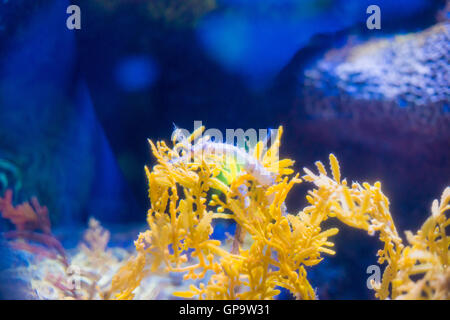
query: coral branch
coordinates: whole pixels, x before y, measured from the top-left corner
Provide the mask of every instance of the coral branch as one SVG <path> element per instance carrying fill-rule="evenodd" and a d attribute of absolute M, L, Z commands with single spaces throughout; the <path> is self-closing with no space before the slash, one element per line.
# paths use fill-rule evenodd
<path fill-rule="evenodd" d="M 40 205 L 37 198 L 33 197 L 30 202 L 31 204 L 27 202 L 14 207 L 12 203 L 12 198 L 13 194 L 11 190 L 7 190 L 3 198 L 0 197 L 0 210 L 2 217 L 11 221 L 16 227 L 18 231 L 32 231 L 38 229 L 47 234 L 51 234 L 51 227 L 47 208 Z"/>

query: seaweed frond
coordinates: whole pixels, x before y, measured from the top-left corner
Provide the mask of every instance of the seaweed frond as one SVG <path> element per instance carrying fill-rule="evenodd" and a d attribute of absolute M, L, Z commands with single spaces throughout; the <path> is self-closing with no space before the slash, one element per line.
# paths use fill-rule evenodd
<path fill-rule="evenodd" d="M 3 237 L 10 241 L 11 246 L 19 250 L 23 250 L 39 256 L 56 259 L 60 260 L 65 266 L 68 266 L 67 255 L 65 250 L 59 240 L 52 234 L 50 221 L 47 207 L 41 206 L 37 198 L 33 197 L 30 202 L 25 202 L 15 207 L 12 202 L 13 194 L 11 190 L 6 190 L 4 197 L 0 197 L 0 212 L 2 217 L 8 220 L 14 225 L 15 229 L 7 232 L 3 233 Z"/>
<path fill-rule="evenodd" d="M 399 262 L 399 269 L 392 283 L 395 293 L 395 298 L 400 299 L 429 299 L 434 300 L 438 299 L 449 300 L 450 284 L 450 270 L 448 266 L 450 258 L 449 250 L 450 238 L 446 233 L 446 229 L 450 224 L 448 214 L 450 210 L 450 187 L 447 187 L 442 194 L 440 201 L 434 199 L 431 210 L 432 214 L 425 222 L 417 233 L 406 232 L 406 236 L 410 245 L 402 252 L 402 256 Z"/>
<path fill-rule="evenodd" d="M 273 299 L 279 294 L 279 287 L 286 288 L 298 299 L 317 299 L 317 294 L 308 280 L 306 268 L 320 263 L 324 254 L 335 255 L 330 238 L 338 233 L 338 228 L 323 228 L 323 221 L 334 217 L 349 226 L 367 231 L 370 236 L 377 234 L 384 247 L 378 251 L 378 264 L 387 264 L 380 282 L 371 281 L 376 297 L 383 299 L 410 299 L 414 298 L 447 299 L 449 288 L 448 253 L 449 237 L 445 234 L 450 220 L 445 216 L 449 208 L 450 188 L 445 189 L 440 202 L 434 200 L 431 215 L 416 235 L 406 232 L 409 245 L 405 245 L 396 228 L 389 207 L 389 200 L 382 191 L 380 182 L 348 184 L 342 177 L 339 162 L 333 154 L 329 156 L 331 177 L 321 161 L 316 162 L 318 174 L 306 168 L 302 179 L 291 168 L 294 162 L 289 159 L 278 160 L 282 127 L 271 147 L 266 150 L 261 140 L 250 153 L 231 145 L 212 142 L 207 137 L 198 138 L 204 130 L 203 126 L 181 142 L 173 141 L 172 149 L 163 141 L 149 144 L 158 163 L 151 169 L 145 168 L 149 186 L 150 207 L 147 217 L 149 229 L 139 235 L 135 243 L 137 254 L 129 259 L 113 279 L 112 292 L 117 299 L 131 299 L 143 280 L 150 272 L 180 273 L 189 283 L 189 289 L 174 292 L 175 296 L 186 298 L 211 299 Z M 297 214 L 290 214 L 285 204 L 288 193 L 303 179 L 316 185 L 306 196 L 309 205 Z M 229 219 L 237 225 L 232 244 L 211 238 L 214 219 Z M 230 152 L 244 160 L 239 165 Z"/>
<path fill-rule="evenodd" d="M 26 202 L 22 204 L 15 206 L 12 204 L 13 190 L 6 190 L 3 198 L 0 196 L 0 211 L 3 218 L 9 220 L 16 228 L 18 232 L 40 230 L 46 234 L 51 234 L 51 226 L 48 214 L 48 209 L 44 206 L 43 208 L 39 203 L 38 198 L 33 197 L 30 202 Z"/>
<path fill-rule="evenodd" d="M 168 273 L 183 273 L 184 279 L 194 281 L 188 291 L 174 292 L 179 297 L 206 299 L 271 299 L 280 293 L 277 287 L 284 287 L 300 299 L 316 299 L 316 293 L 307 278 L 306 266 L 312 266 L 322 261 L 322 254 L 334 254 L 329 238 L 338 232 L 337 228 L 322 230 L 321 223 L 328 217 L 318 212 L 306 212 L 294 215 L 288 213 L 285 203 L 286 197 L 295 184 L 302 183 L 298 175 L 291 176 L 293 160 L 288 159 L 278 160 L 278 151 L 282 130 L 281 126 L 272 146 L 265 151 L 261 141 L 256 146 L 253 153 L 245 153 L 229 145 L 218 145 L 201 139 L 194 143 L 193 150 L 226 150 L 239 153 L 244 162 L 238 169 L 228 154 L 205 152 L 198 156 L 188 157 L 181 155 L 177 143 L 170 149 L 164 142 L 150 143 L 153 154 L 158 162 L 152 169 L 146 168 L 151 206 L 147 218 L 149 229 L 140 235 L 136 242 L 137 254 L 121 270 L 113 281 L 117 298 L 133 298 L 132 293 L 139 285 L 148 264 L 151 271 L 162 270 Z M 231 249 L 223 242 L 210 238 L 213 231 L 212 222 L 216 219 L 232 219 L 237 225 L 234 244 Z M 186 141 L 194 141 L 197 131 Z M 244 245 L 246 236 L 248 245 Z"/>
<path fill-rule="evenodd" d="M 432 214 L 423 225 L 421 229 L 414 235 L 409 231 L 405 232 L 410 246 L 405 246 L 397 231 L 389 209 L 389 200 L 381 190 L 381 183 L 376 181 L 375 185 L 354 183 L 349 187 L 345 179 L 341 183 L 339 165 L 335 156 L 330 154 L 330 164 L 333 174 L 332 178 L 328 177 L 323 164 L 319 162 L 315 163 L 320 174 L 315 174 L 308 169 L 304 169 L 305 173 L 304 180 L 313 182 L 317 188 L 309 192 L 307 198 L 310 204 L 303 212 L 320 212 L 329 216 L 334 216 L 349 226 L 365 230 L 371 235 L 379 232 L 379 238 L 385 246 L 377 252 L 379 264 L 387 264 L 380 283 L 371 282 L 376 292 L 376 297 L 383 299 L 447 299 L 450 286 L 450 274 L 447 268 L 449 259 L 449 248 L 450 239 L 446 234 L 446 228 L 449 224 L 449 220 L 446 214 L 450 208 L 450 187 L 445 188 L 440 201 L 434 200 L 432 207 Z M 418 281 L 411 278 L 416 278 L 421 275 Z"/>

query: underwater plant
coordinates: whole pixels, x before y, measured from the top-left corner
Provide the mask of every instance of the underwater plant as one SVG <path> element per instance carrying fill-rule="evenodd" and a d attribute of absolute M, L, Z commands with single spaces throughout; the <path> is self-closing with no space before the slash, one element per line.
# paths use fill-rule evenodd
<path fill-rule="evenodd" d="M 84 232 L 82 241 L 70 256 L 69 265 L 65 268 L 55 260 L 45 259 L 31 265 L 31 286 L 39 299 L 72 299 L 83 300 L 104 299 L 108 298 L 111 283 L 111 279 L 128 255 L 125 249 L 113 248 L 108 248 L 108 244 L 110 236 L 110 232 L 102 227 L 96 219 L 90 218 L 88 225 L 88 229 Z"/>
<path fill-rule="evenodd" d="M 375 296 L 380 299 L 449 299 L 450 285 L 450 270 L 447 269 L 450 256 L 449 251 L 450 238 L 446 233 L 446 228 L 450 225 L 450 221 L 447 215 L 450 210 L 450 186 L 445 189 L 440 200 L 434 200 L 432 206 L 432 214 L 415 235 L 407 230 L 406 235 L 409 245 L 405 245 L 397 231 L 389 209 L 389 199 L 381 192 L 381 183 L 377 181 L 374 185 L 353 183 L 350 188 L 345 180 L 340 181 L 340 172 L 339 165 L 334 155 L 330 155 L 330 161 L 332 172 L 332 178 L 328 177 L 325 168 L 321 162 L 315 163 L 319 171 L 318 176 L 306 168 L 304 179 L 314 183 L 317 188 L 309 192 L 307 199 L 310 204 L 304 211 L 320 211 L 330 217 L 335 217 L 349 226 L 367 231 L 370 236 L 378 232 L 378 237 L 385 247 L 377 252 L 379 265 L 387 263 L 380 283 L 371 282 L 376 293 Z"/>
<path fill-rule="evenodd" d="M 98 221 L 92 218 L 89 221 L 89 227 L 83 235 L 83 240 L 73 254 L 67 251 L 52 231 L 48 210 L 46 206 L 41 206 L 37 198 L 33 197 L 30 202 L 26 202 L 16 206 L 13 205 L 13 194 L 12 190 L 7 190 L 2 198 L 0 196 L 0 212 L 2 217 L 8 220 L 14 225 L 15 229 L 3 233 L 3 237 L 7 240 L 10 247 L 16 250 L 30 253 L 27 263 L 27 267 L 18 266 L 17 271 L 28 280 L 32 291 L 31 296 L 41 299 L 107 299 L 112 276 L 116 273 L 122 262 L 128 257 L 128 253 L 123 249 L 114 248 L 114 250 L 107 247 L 110 233 L 100 225 Z"/>
<path fill-rule="evenodd" d="M 380 182 L 348 185 L 341 175 L 338 161 L 334 155 L 330 155 L 331 178 L 321 162 L 316 162 L 318 175 L 306 168 L 302 179 L 292 169 L 293 159 L 278 159 L 282 127 L 270 147 L 260 140 L 253 149 L 246 151 L 233 146 L 211 141 L 207 137 L 199 138 L 205 127 L 201 127 L 179 141 L 174 134 L 171 148 L 163 141 L 155 143 L 149 140 L 153 154 L 158 162 L 151 170 L 146 166 L 151 206 L 146 217 L 150 229 L 141 233 L 135 242 L 136 252 L 113 278 L 111 292 L 117 299 L 131 299 L 144 278 L 153 272 L 179 273 L 192 282 L 188 290 L 173 292 L 177 297 L 207 299 L 273 299 L 280 293 L 279 287 L 287 289 L 298 299 L 314 299 L 319 298 L 308 279 L 306 268 L 322 262 L 323 254 L 334 255 L 333 242 L 328 239 L 338 233 L 338 228 L 324 228 L 323 222 L 329 218 L 335 218 L 352 227 L 365 230 L 371 235 L 378 233 L 384 248 L 378 252 L 379 264 L 387 263 L 381 282 L 372 284 L 379 299 L 419 298 L 448 299 L 450 275 L 447 269 L 449 257 L 448 247 L 450 238 L 446 235 L 446 227 L 450 224 L 446 214 L 450 208 L 450 188 L 446 188 L 440 201 L 433 201 L 432 215 L 415 235 L 406 233 L 410 245 L 405 245 L 397 231 L 389 209 L 389 201 L 382 191 Z M 285 204 L 286 197 L 295 184 L 300 184 L 303 180 L 314 183 L 315 187 L 306 197 L 309 205 L 296 214 L 289 213 Z M 236 230 L 232 242 L 211 239 L 215 219 L 228 219 L 236 222 Z M 238 164 L 236 154 L 243 160 Z"/>
<path fill-rule="evenodd" d="M 16 241 L 12 243 L 13 247 L 40 255 L 50 257 L 61 261 L 64 265 L 68 265 L 66 254 L 62 245 L 55 236 L 51 233 L 51 225 L 47 207 L 42 207 L 37 199 L 33 197 L 30 202 L 25 202 L 16 206 L 13 205 L 13 192 L 9 189 L 5 191 L 4 198 L 0 197 L 0 212 L 2 217 L 8 220 L 15 226 L 15 230 L 7 231 L 3 235 L 6 239 L 13 240 L 24 239 L 28 241 Z M 37 246 L 31 242 L 38 243 Z"/>
<path fill-rule="evenodd" d="M 52 233 L 47 208 L 41 206 L 36 199 L 18 206 L 12 205 L 12 192 L 8 190 L 0 201 L 0 210 L 2 217 L 11 221 L 16 229 L 3 234 L 13 248 L 29 252 L 38 259 L 30 259 L 29 266 L 18 272 L 26 275 L 35 297 L 41 299 L 145 299 L 169 298 L 168 294 L 184 298 L 213 299 L 275 299 L 280 292 L 280 287 L 286 289 L 298 299 L 318 299 L 318 294 L 308 278 L 307 267 L 314 267 L 322 261 L 326 255 L 334 255 L 333 244 L 330 238 L 338 233 L 338 227 L 324 227 L 325 220 L 334 218 L 351 227 L 364 230 L 371 236 L 377 234 L 384 247 L 378 251 L 378 263 L 387 265 L 379 282 L 372 279 L 370 283 L 378 299 L 449 299 L 450 283 L 449 258 L 448 213 L 450 209 L 450 186 L 445 189 L 440 200 L 433 200 L 430 216 L 416 233 L 406 232 L 407 245 L 399 235 L 389 208 L 389 201 L 382 191 L 380 182 L 348 184 L 346 179 L 342 179 L 338 159 L 331 153 L 329 157 L 331 177 L 322 162 L 316 161 L 317 173 L 305 168 L 303 177 L 292 169 L 294 161 L 290 159 L 279 159 L 280 140 L 283 131 L 281 126 L 269 147 L 267 139 L 245 148 L 213 141 L 208 136 L 202 137 L 204 126 L 187 137 L 173 134 L 172 149 L 163 141 L 150 144 L 157 163 L 152 169 L 145 168 L 149 186 L 150 208 L 147 215 L 148 230 L 140 233 L 135 243 L 136 253 L 132 255 L 124 249 L 108 247 L 110 234 L 96 219 L 91 219 L 82 241 L 71 253 L 67 251 Z M 292 187 L 304 181 L 315 185 L 305 197 L 309 204 L 296 214 L 288 210 L 285 201 Z M 233 221 L 236 226 L 234 235 L 222 242 L 212 237 L 216 220 Z M 185 280 L 181 283 L 177 274 Z"/>
<path fill-rule="evenodd" d="M 8 279 L 7 283 L 0 284 L 8 290 L 15 290 L 15 286 L 26 286 L 18 288 L 23 292 L 21 298 L 52 300 L 56 299 L 97 300 L 110 299 L 112 278 L 127 261 L 131 254 L 125 248 L 109 245 L 111 233 L 106 229 L 94 218 L 90 218 L 88 222 L 88 228 L 84 231 L 82 239 L 74 249 L 66 249 L 52 230 L 47 207 L 42 207 L 36 197 L 29 202 L 14 206 L 13 201 L 13 194 L 12 190 L 7 190 L 2 198 L 0 195 L 0 215 L 11 222 L 15 229 L 1 233 L 7 242 L 7 246 L 19 253 L 20 261 L 13 263 L 0 273 Z M 136 297 L 140 299 L 160 299 L 168 297 L 171 291 L 180 284 L 174 278 L 161 276 L 153 274 L 142 282 L 142 286 L 145 290 L 135 290 Z M 12 283 L 9 278 L 20 280 Z"/>
<path fill-rule="evenodd" d="M 316 227 L 320 222 L 320 217 L 315 221 L 303 220 L 299 217 L 285 214 L 285 198 L 292 187 L 301 181 L 297 175 L 289 179 L 287 175 L 293 174 L 291 159 L 277 160 L 282 127 L 271 148 L 265 149 L 262 141 L 255 146 L 253 155 L 244 156 L 244 171 L 238 172 L 235 165 L 228 165 L 228 170 L 223 169 L 228 152 L 213 152 L 217 144 L 200 138 L 196 146 L 204 150 L 199 158 L 188 161 L 179 161 L 183 156 L 183 142 L 176 144 L 172 150 L 162 141 L 155 145 L 150 141 L 153 152 L 159 163 L 152 170 L 146 169 L 149 182 L 149 194 L 151 205 L 147 219 L 150 229 L 140 235 L 136 243 L 138 254 L 121 271 L 113 281 L 113 286 L 119 293 L 118 298 L 133 298 L 132 290 L 139 285 L 147 264 L 151 265 L 150 271 L 155 271 L 163 264 L 167 272 L 185 272 L 185 279 L 201 280 L 211 273 L 207 283 L 200 283 L 199 287 L 192 285 L 188 292 L 176 292 L 175 296 L 214 299 L 263 299 L 272 298 L 278 294 L 277 286 L 284 287 L 306 299 L 315 297 L 315 292 L 307 280 L 304 265 L 314 265 L 320 261 L 321 252 L 334 253 L 329 247 L 333 245 L 326 240 L 337 232 L 335 228 L 323 231 Z M 238 225 L 233 243 L 229 250 L 223 247 L 221 241 L 210 239 L 213 219 L 233 219 Z M 248 248 L 242 248 L 244 234 L 250 234 L 254 243 Z M 203 126 L 186 139 L 191 142 L 203 131 Z M 296 225 L 298 230 L 291 230 L 289 225 Z M 221 146 L 229 152 L 232 146 Z M 226 178 L 221 181 L 220 174 Z"/>

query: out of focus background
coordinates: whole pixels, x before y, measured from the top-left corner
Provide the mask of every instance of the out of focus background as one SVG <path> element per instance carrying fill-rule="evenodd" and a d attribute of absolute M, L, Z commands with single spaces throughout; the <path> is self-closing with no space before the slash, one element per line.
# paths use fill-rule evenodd
<path fill-rule="evenodd" d="M 81 0 L 0 0 L 0 196 L 12 189 L 15 204 L 34 197 L 49 208 L 51 223 L 64 244 L 73 245 L 73 235 L 93 216 L 110 228 L 130 235 L 123 242 L 132 243 L 140 226 L 144 227 L 148 202 L 144 166 L 154 164 L 146 139 L 170 139 L 174 124 L 192 131 L 196 119 L 206 126 L 221 129 L 275 128 L 283 124 L 285 131 L 281 148 L 282 155 L 296 160 L 295 168 L 312 167 L 315 160 L 325 161 L 331 151 L 340 159 L 342 173 L 350 181 L 381 181 L 385 194 L 391 199 L 391 211 L 400 232 L 417 229 L 428 216 L 432 202 L 450 182 L 450 44 L 449 3 L 443 0 Z M 323 299 L 366 299 L 374 296 L 366 287 L 366 267 L 376 263 L 377 241 L 360 232 L 339 225 L 341 232 L 336 236 L 337 256 L 328 258 L 310 271 L 311 281 Z M 71 3 L 81 7 L 81 30 L 68 30 L 66 9 Z M 296 188 L 288 203 L 289 212 L 297 212 L 305 204 L 304 195 L 309 186 L 303 184 Z M 381 8 L 381 30 L 368 30 L 366 7 L 374 4 Z M 0 269 L 9 266 L 8 254 L 1 255 Z M 0 232 L 12 228 L 6 220 L 0 220 Z M 218 238 L 230 226 L 217 228 Z"/>

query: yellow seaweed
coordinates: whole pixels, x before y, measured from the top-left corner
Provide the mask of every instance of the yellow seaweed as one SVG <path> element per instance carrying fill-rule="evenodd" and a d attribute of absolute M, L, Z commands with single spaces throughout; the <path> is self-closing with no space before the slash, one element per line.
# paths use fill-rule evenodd
<path fill-rule="evenodd" d="M 140 234 L 136 242 L 137 253 L 118 273 L 113 281 L 112 291 L 118 299 L 132 298 L 134 290 L 149 271 L 175 272 L 184 274 L 184 278 L 197 281 L 188 290 L 174 293 L 177 297 L 205 299 L 273 299 L 279 292 L 276 287 L 287 288 L 297 299 L 316 299 L 317 295 L 307 277 L 306 267 L 319 264 L 324 254 L 335 255 L 330 238 L 338 233 L 338 228 L 325 229 L 322 223 L 329 218 L 335 218 L 352 227 L 365 230 L 371 235 L 377 233 L 384 246 L 378 253 L 378 263 L 387 265 L 380 283 L 373 283 L 378 298 L 448 298 L 449 273 L 447 269 L 449 239 L 444 232 L 449 223 L 445 213 L 449 208 L 450 188 L 445 190 L 441 200 L 433 202 L 432 215 L 417 234 L 406 233 L 410 245 L 405 246 L 397 231 L 389 209 L 389 199 L 383 194 L 380 182 L 348 185 L 346 179 L 342 180 L 338 161 L 334 154 L 329 155 L 332 177 L 328 177 L 325 167 L 321 162 L 316 162 L 318 175 L 307 168 L 301 180 L 292 168 L 294 161 L 289 159 L 278 160 L 282 130 L 280 126 L 279 133 L 271 147 L 265 152 L 261 141 L 256 145 L 254 151 L 248 154 L 274 176 L 273 183 L 267 185 L 259 183 L 258 178 L 234 163 L 232 159 L 215 155 L 189 158 L 179 161 L 181 146 L 176 144 L 171 149 L 163 142 L 149 142 L 157 163 L 151 170 L 146 167 L 151 205 L 147 217 L 149 229 Z M 284 201 L 294 186 L 303 180 L 314 183 L 315 187 L 306 195 L 309 205 L 296 214 L 288 213 Z M 210 238 L 213 231 L 212 222 L 217 219 L 233 219 L 237 225 L 232 245 Z M 186 140 L 193 143 L 205 128 L 201 128 Z M 417 273 L 425 274 L 421 280 L 413 281 L 410 276 Z"/>

